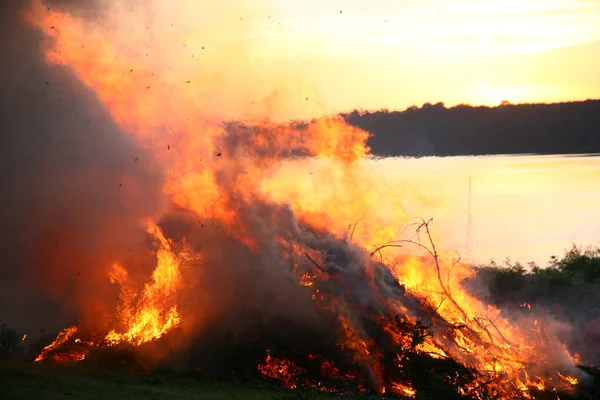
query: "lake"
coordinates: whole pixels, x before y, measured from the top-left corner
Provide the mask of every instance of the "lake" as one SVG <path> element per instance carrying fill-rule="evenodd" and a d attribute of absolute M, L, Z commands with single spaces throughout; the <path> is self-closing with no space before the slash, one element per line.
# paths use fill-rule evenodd
<path fill-rule="evenodd" d="M 488 262 L 492 259 L 502 262 L 507 256 L 513 261 L 527 262 L 532 261 L 544 266 L 552 255 L 562 256 L 574 243 L 583 247 L 600 245 L 600 155 L 550 156 L 526 155 L 507 156 L 399 158 L 388 158 L 375 161 L 377 170 L 393 184 L 408 187 L 424 196 L 428 201 L 405 205 L 411 214 L 426 218 L 435 217 L 436 232 L 444 238 L 445 246 L 454 248 L 462 257 L 476 263 Z"/>

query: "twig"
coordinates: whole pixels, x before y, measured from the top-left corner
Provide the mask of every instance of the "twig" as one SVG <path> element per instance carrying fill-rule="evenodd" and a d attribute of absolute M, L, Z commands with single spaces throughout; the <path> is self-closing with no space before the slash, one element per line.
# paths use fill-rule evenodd
<path fill-rule="evenodd" d="M 420 242 L 420 235 L 418 236 L 419 240 L 417 241 L 411 239 L 392 242 L 381 247 L 398 247 L 397 243 L 410 243 L 426 251 L 434 260 L 439 284 L 445 297 L 450 301 L 463 317 L 464 324 L 459 327 L 457 326 L 453 326 L 454 329 L 459 329 L 466 328 L 469 335 L 473 338 L 480 342 L 479 335 L 468 326 L 469 317 L 465 310 L 463 309 L 453 297 L 449 288 L 449 271 L 447 277 L 447 284 L 445 285 L 442 279 L 441 272 L 441 268 L 439 262 L 439 255 L 429 228 L 429 224 L 432 223 L 433 219 L 425 220 L 421 218 L 421 223 L 416 229 L 417 234 L 424 230 L 428 239 L 430 248 Z M 486 333 L 490 340 L 491 344 L 495 346 L 493 337 L 487 328 L 476 318 L 472 320 L 478 325 L 480 329 Z M 501 333 L 495 325 L 492 325 L 500 335 L 500 336 L 506 343 L 510 343 Z M 460 260 L 456 260 L 453 265 L 454 267 Z M 376 251 L 380 251 L 379 247 Z"/>
<path fill-rule="evenodd" d="M 461 256 L 459 254 L 457 259 L 453 261 L 453 263 L 449 269 L 448 269 L 446 282 L 446 286 L 449 292 L 451 293 L 450 284 L 450 277 L 451 273 L 454 268 L 461 260 Z"/>
<path fill-rule="evenodd" d="M 357 220 L 359 221 L 356 221 L 352 227 L 352 230 L 349 237 L 349 241 L 351 242 L 356 229 L 356 227 L 358 223 L 361 220 Z"/>
<path fill-rule="evenodd" d="M 383 262 L 383 257 L 381 251 L 383 249 L 392 247 L 397 248 L 399 248 L 404 247 L 400 244 L 394 244 L 396 243 L 403 242 L 401 241 L 393 241 L 385 244 L 381 246 L 376 247 L 376 249 L 371 252 L 370 255 L 371 257 L 375 255 L 375 253 L 379 253 L 380 257 L 380 262 Z"/>
<path fill-rule="evenodd" d="M 442 298 L 439 304 L 435 309 L 434 312 L 437 312 L 443 303 L 446 298 L 445 298 L 443 294 L 442 293 Z"/>
<path fill-rule="evenodd" d="M 490 320 L 489 317 L 485 316 L 487 317 L 485 318 L 500 336 L 505 342 L 512 345 L 513 343 L 507 339 L 506 338 L 496 325 L 496 323 L 495 325 L 496 320 L 500 318 L 500 316 L 493 321 Z"/>
<path fill-rule="evenodd" d="M 305 256 L 311 261 L 314 266 L 315 266 L 324 273 L 327 273 L 327 271 L 322 268 L 318 263 L 311 258 L 307 252 L 304 252 Z"/>

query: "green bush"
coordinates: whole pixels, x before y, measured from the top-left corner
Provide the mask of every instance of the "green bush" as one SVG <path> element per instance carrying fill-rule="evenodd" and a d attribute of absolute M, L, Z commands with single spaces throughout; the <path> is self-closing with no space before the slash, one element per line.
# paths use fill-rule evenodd
<path fill-rule="evenodd" d="M 547 266 L 543 268 L 533 263 L 524 266 L 518 263 L 512 263 L 507 259 L 502 266 L 492 262 L 489 266 L 476 266 L 477 274 L 465 285 L 473 290 L 484 288 L 486 293 L 485 300 L 499 307 L 508 314 L 523 312 L 530 312 L 553 319 L 570 327 L 569 332 L 562 332 L 562 340 L 567 343 L 572 351 L 585 353 L 586 361 L 595 364 L 600 362 L 600 249 L 584 249 L 574 246 L 561 258 L 552 256 Z M 529 306 L 523 307 L 526 302 Z"/>

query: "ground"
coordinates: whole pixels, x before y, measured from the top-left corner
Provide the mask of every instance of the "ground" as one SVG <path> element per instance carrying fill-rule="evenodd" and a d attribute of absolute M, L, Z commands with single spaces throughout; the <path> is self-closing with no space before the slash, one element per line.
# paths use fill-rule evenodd
<path fill-rule="evenodd" d="M 128 399 L 132 400 L 141 399 L 148 400 L 157 399 L 209 399 L 213 400 L 228 399 L 252 400 L 257 399 L 275 399 L 279 400 L 296 399 L 332 399 L 340 397 L 327 393 L 283 390 L 266 383 L 244 384 L 209 382 L 183 376 L 131 375 L 107 372 L 70 370 L 64 368 L 25 364 L 5 363 L 0 365 L 0 398 L 4 400 L 15 399 L 79 399 L 83 400 L 94 399 Z M 355 396 L 343 396 L 344 399 L 366 399 L 369 397 Z"/>

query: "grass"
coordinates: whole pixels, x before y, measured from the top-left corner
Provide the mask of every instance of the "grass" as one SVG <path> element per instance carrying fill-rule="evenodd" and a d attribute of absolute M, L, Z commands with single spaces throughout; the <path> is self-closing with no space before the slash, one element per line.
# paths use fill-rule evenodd
<path fill-rule="evenodd" d="M 150 374 L 130 374 L 101 371 L 84 371 L 71 368 L 24 364 L 5 363 L 0 365 L 0 396 L 3 400 L 14 399 L 83 399 L 142 399 L 146 400 L 161 399 L 229 399 L 276 399 L 280 400 L 295 399 L 334 399 L 340 397 L 333 394 L 299 390 L 284 390 L 264 382 L 246 383 L 242 384 L 206 381 L 187 376 L 165 376 Z M 350 396 L 344 395 L 343 399 L 368 399 L 369 396 Z"/>

